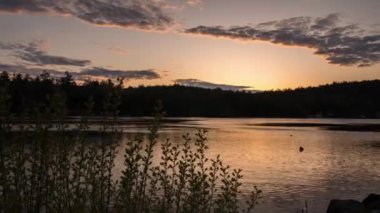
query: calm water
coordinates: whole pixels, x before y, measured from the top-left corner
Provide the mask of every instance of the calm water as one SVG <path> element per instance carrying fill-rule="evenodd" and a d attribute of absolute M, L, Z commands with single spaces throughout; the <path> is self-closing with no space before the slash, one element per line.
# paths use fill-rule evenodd
<path fill-rule="evenodd" d="M 166 125 L 160 134 L 161 138 L 169 138 L 177 142 L 181 142 L 181 136 L 184 132 L 195 133 L 197 128 L 208 128 L 209 148 L 209 157 L 220 154 L 225 163 L 237 168 L 242 168 L 244 177 L 242 191 L 247 194 L 251 186 L 256 185 L 263 190 L 263 198 L 257 208 L 256 212 L 268 212 L 279 213 L 290 212 L 294 213 L 297 208 L 302 208 L 306 199 L 309 206 L 310 212 L 325 212 L 329 201 L 334 198 L 345 199 L 356 199 L 361 200 L 369 193 L 380 193 L 380 132 L 332 131 L 316 127 L 270 127 L 258 126 L 254 124 L 267 123 L 329 123 L 333 124 L 374 123 L 379 124 L 380 120 L 340 119 L 230 119 L 195 118 L 185 121 Z M 146 126 L 130 124 L 122 126 L 126 132 L 132 132 L 141 131 Z M 116 167 L 117 173 L 122 163 L 119 157 Z M 299 152 L 299 146 L 306 148 L 303 152 Z"/>

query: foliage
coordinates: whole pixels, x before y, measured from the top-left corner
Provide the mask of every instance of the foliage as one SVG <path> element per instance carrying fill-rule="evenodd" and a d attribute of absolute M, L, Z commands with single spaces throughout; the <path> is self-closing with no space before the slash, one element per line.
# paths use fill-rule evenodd
<path fill-rule="evenodd" d="M 106 88 L 101 106 L 102 121 L 95 126 L 90 119 L 94 109 L 94 96 L 89 96 L 88 101 L 82 104 L 81 118 L 74 122 L 69 118 L 66 103 L 68 99 L 65 89 L 74 82 L 61 78 L 60 89 L 46 76 L 40 80 L 27 81 L 42 87 L 52 88 L 49 94 L 42 98 L 39 104 L 35 103 L 27 110 L 15 116 L 10 116 L 16 100 L 9 95 L 10 84 L 18 80 L 4 81 L 7 77 L 3 72 L 0 88 L 0 194 L 0 212 L 169 212 L 250 212 L 255 206 L 262 192 L 255 187 L 244 206 L 240 204 L 241 169 L 232 169 L 221 161 L 219 156 L 212 160 L 206 156 L 207 144 L 206 130 L 199 130 L 193 139 L 188 134 L 184 135 L 182 143 L 174 143 L 168 139 L 160 142 L 158 134 L 162 116 L 162 106 L 158 105 L 155 110 L 154 121 L 149 130 L 149 135 L 137 134 L 126 141 L 124 153 L 124 167 L 120 177 L 114 177 L 115 162 L 123 135 L 117 124 L 122 87 L 109 82 L 102 85 Z M 153 160 L 156 154 L 160 155 L 160 161 Z M 160 146 L 159 152 L 154 151 L 156 146 Z"/>

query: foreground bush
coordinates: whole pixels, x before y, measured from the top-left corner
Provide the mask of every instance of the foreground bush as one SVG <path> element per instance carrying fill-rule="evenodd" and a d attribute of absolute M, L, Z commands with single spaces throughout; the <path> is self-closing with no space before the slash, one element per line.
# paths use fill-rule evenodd
<path fill-rule="evenodd" d="M 104 111 L 102 119 L 94 123 L 88 120 L 92 104 L 91 98 L 85 105 L 88 110 L 84 111 L 82 117 L 74 122 L 67 117 L 65 107 L 65 96 L 57 94 L 47 100 L 47 104 L 36 107 L 29 113 L 16 118 L 9 116 L 10 103 L 6 92 L 0 92 L 0 162 L 0 212 L 134 212 L 250 212 L 257 204 L 261 191 L 255 188 L 247 199 L 245 205 L 241 205 L 241 194 L 240 190 L 242 176 L 240 169 L 232 169 L 223 163 L 218 155 L 214 160 L 206 157 L 207 144 L 206 131 L 200 129 L 193 140 L 188 134 L 183 135 L 183 143 L 173 143 L 168 139 L 158 143 L 158 131 L 162 115 L 160 107 L 156 109 L 155 118 L 148 134 L 137 134 L 126 141 L 124 153 L 124 168 L 120 177 L 113 177 L 117 148 L 124 136 L 117 126 L 117 111 L 120 101 L 117 89 L 112 89 L 104 101 Z M 160 162 L 153 162 L 155 146 L 160 146 Z"/>

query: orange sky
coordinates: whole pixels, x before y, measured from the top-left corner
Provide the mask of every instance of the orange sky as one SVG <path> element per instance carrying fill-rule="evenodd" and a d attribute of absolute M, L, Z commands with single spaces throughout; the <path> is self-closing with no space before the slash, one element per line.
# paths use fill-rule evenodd
<path fill-rule="evenodd" d="M 371 52 L 377 59 L 372 62 L 371 66 L 359 67 L 355 64 L 331 64 L 326 55 L 315 55 L 316 48 L 307 48 L 297 44 L 288 46 L 263 40 L 242 41 L 238 39 L 225 38 L 221 39 L 211 35 L 198 35 L 183 33 L 187 29 L 200 25 L 211 26 L 222 26 L 227 29 L 232 26 L 255 26 L 255 24 L 271 21 L 279 21 L 295 17 L 325 17 L 333 13 L 339 13 L 338 27 L 354 24 L 368 35 L 379 36 L 380 22 L 380 3 L 376 0 L 361 1 L 349 0 L 322 0 L 318 1 L 302 0 L 275 0 L 271 1 L 257 0 L 250 1 L 246 0 L 229 1 L 225 0 L 203 0 L 196 4 L 188 4 L 184 1 L 177 0 L 165 1 L 153 1 L 171 21 L 165 24 L 164 30 L 149 26 L 148 31 L 145 25 L 137 24 L 132 21 L 127 27 L 120 23 L 120 17 L 106 17 L 107 24 L 94 24 L 94 19 L 82 19 L 75 10 L 62 14 L 34 0 L 34 5 L 50 11 L 37 13 L 23 5 L 17 5 L 18 13 L 13 13 L 11 6 L 0 2 L 0 38 L 3 44 L 26 44 L 38 40 L 44 41 L 43 54 L 49 56 L 60 56 L 72 59 L 90 60 L 92 64 L 84 66 L 63 65 L 56 62 L 46 62 L 50 58 L 38 63 L 21 57 L 20 52 L 30 51 L 25 49 L 0 48 L 0 64 L 78 72 L 85 69 L 102 68 L 111 70 L 127 71 L 152 70 L 160 75 L 160 78 L 142 79 L 128 79 L 127 84 L 132 86 L 141 85 L 172 84 L 177 79 L 195 79 L 211 83 L 252 87 L 259 90 L 264 90 L 324 84 L 336 81 L 348 81 L 374 79 L 380 79 L 379 52 Z M 147 14 L 153 17 L 150 21 L 156 25 L 155 14 Z M 33 51 L 34 58 L 42 55 Z M 122 4 L 116 6 L 125 8 L 127 5 Z M 357 54 L 368 54 L 363 51 Z M 142 10 L 141 13 L 150 12 Z M 128 14 L 123 14 L 128 18 Z"/>

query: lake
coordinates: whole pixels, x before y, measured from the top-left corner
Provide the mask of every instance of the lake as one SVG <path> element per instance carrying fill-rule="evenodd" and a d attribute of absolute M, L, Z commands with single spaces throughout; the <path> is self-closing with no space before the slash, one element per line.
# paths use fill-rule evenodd
<path fill-rule="evenodd" d="M 370 193 L 380 193 L 380 132 L 378 131 L 379 119 L 237 119 L 203 118 L 193 118 L 189 119 L 171 119 L 172 122 L 165 123 L 164 127 L 160 132 L 160 139 L 170 138 L 174 143 L 180 143 L 182 134 L 187 133 L 194 134 L 197 128 L 204 128 L 208 130 L 209 158 L 220 154 L 224 162 L 234 167 L 243 169 L 243 193 L 248 193 L 253 185 L 258 186 L 263 192 L 263 196 L 255 212 L 294 213 L 297 208 L 303 208 L 306 200 L 311 212 L 325 212 L 331 199 L 355 199 L 362 200 Z M 135 118 L 121 125 L 125 133 L 132 133 L 146 129 L 146 122 L 136 122 Z M 119 173 L 122 167 L 122 158 L 118 156 L 115 172 Z M 301 145 L 305 151 L 300 152 Z M 131 118 L 123 118 L 125 122 Z M 120 147 L 121 154 L 124 147 Z"/>

